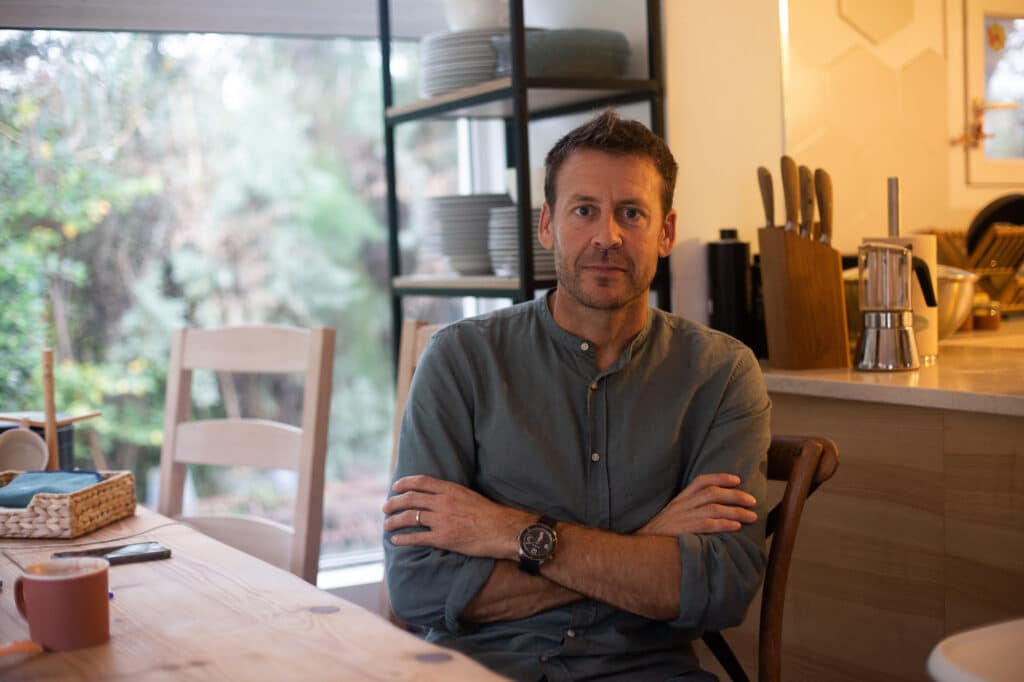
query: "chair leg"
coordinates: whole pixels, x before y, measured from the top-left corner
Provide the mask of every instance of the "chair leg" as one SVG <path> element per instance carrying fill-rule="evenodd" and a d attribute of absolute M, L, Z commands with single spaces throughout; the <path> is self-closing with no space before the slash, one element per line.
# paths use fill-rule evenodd
<path fill-rule="evenodd" d="M 714 631 L 707 631 L 702 634 L 702 639 L 728 674 L 733 682 L 749 682 L 749 679 L 730 647 L 720 632 Z"/>

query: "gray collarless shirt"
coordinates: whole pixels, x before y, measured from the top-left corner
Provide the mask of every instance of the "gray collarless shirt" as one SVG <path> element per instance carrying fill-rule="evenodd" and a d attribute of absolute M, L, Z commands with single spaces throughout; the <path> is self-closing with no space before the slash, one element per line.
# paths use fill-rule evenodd
<path fill-rule="evenodd" d="M 643 526 L 694 478 L 703 473 L 735 472 L 756 500 L 759 521 L 733 533 L 679 536 L 682 571 L 680 612 L 672 622 L 655 621 L 588 599 L 519 620 L 480 625 L 461 621 L 460 613 L 488 579 L 495 561 L 424 547 L 394 547 L 384 536 L 387 578 L 393 609 L 404 621 L 426 628 L 428 640 L 462 651 L 498 672 L 520 680 L 620 679 L 625 680 L 703 679 L 690 642 L 706 629 L 720 629 L 741 623 L 764 571 L 765 457 L 769 442 L 769 402 L 758 364 L 749 349 L 731 337 L 657 309 L 649 308 L 646 326 L 613 365 L 599 372 L 590 342 L 569 333 L 554 323 L 545 297 L 445 327 L 432 337 L 417 367 L 403 419 L 395 478 L 423 473 L 468 486 L 498 503 L 625 535 Z"/>

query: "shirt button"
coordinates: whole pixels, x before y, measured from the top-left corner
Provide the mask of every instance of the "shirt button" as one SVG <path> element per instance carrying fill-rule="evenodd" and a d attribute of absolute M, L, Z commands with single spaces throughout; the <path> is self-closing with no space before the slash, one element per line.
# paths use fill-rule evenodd
<path fill-rule="evenodd" d="M 570 638 L 574 638 L 576 636 L 576 632 L 572 629 L 570 629 L 566 631 L 566 636 Z"/>
<path fill-rule="evenodd" d="M 548 658 L 549 657 L 545 655 L 541 655 L 539 658 L 540 662 L 545 663 L 547 662 Z"/>
<path fill-rule="evenodd" d="M 580 345 L 580 350 L 585 351 L 589 350 L 590 346 L 591 345 L 587 342 L 582 342 Z"/>
<path fill-rule="evenodd" d="M 599 461 L 601 457 L 599 453 L 595 452 L 594 451 L 591 455 L 591 459 L 594 463 Z"/>
<path fill-rule="evenodd" d="M 595 381 L 590 384 L 590 389 L 593 390 L 597 390 L 598 386 L 598 383 Z"/>

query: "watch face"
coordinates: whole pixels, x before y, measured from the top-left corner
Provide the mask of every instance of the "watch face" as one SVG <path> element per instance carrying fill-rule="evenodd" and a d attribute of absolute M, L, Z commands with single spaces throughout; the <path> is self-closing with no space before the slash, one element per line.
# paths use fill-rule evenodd
<path fill-rule="evenodd" d="M 553 551 L 554 545 L 554 540 L 553 535 L 550 529 L 544 526 L 538 525 L 534 525 L 525 529 L 522 534 L 520 542 L 521 554 L 529 559 L 538 560 L 543 560 L 548 558 Z"/>

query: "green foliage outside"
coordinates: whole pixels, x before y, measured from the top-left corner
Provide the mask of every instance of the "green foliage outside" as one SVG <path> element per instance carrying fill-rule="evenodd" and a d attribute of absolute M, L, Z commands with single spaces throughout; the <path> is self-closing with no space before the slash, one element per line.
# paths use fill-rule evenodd
<path fill-rule="evenodd" d="M 38 362 L 43 346 L 55 348 L 58 409 L 69 414 L 100 408 L 104 417 L 75 427 L 78 464 L 89 465 L 90 448 L 101 448 L 112 468 L 135 468 L 142 500 L 146 496 L 144 471 L 158 464 L 163 425 L 165 380 L 171 330 L 181 326 L 214 327 L 252 322 L 335 327 L 337 339 L 327 478 L 369 477 L 382 483 L 392 436 L 391 335 L 388 303 L 379 53 L 376 41 L 253 38 L 248 36 L 0 31 L 0 411 L 42 409 Z M 223 387 L 215 377 L 196 377 L 193 397 L 197 414 L 224 414 Z M 239 404 L 257 408 L 272 397 L 287 408 L 297 388 L 247 387 Z M 197 488 L 217 489 L 211 473 L 200 470 Z M 406 78 L 397 84 L 407 91 L 415 85 Z M 402 135 L 429 134 L 412 128 Z"/>

